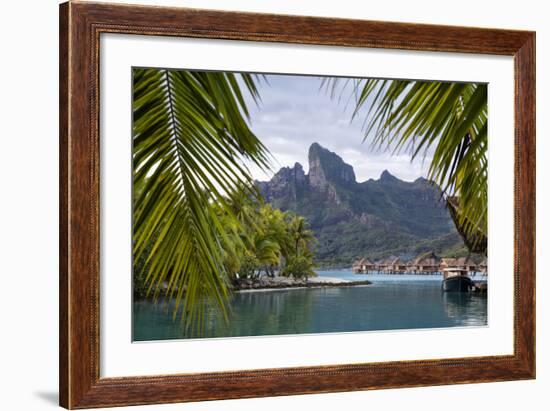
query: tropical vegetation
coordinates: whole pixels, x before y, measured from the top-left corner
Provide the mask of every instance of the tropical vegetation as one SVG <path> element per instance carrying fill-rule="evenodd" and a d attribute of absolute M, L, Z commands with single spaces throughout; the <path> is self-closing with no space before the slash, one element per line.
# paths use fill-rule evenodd
<path fill-rule="evenodd" d="M 254 196 L 250 174 L 244 165 L 245 159 L 265 169 L 269 163 L 268 151 L 250 129 L 247 122 L 248 110 L 242 92 L 248 93 L 255 101 L 259 98 L 256 84 L 260 79 L 254 75 L 158 69 L 133 69 L 133 179 L 134 183 L 133 236 L 134 261 L 143 261 L 135 266 L 142 271 L 136 273 L 135 278 L 143 278 L 148 293 L 157 298 L 161 289 L 176 300 L 176 306 L 182 304 L 186 323 L 200 323 L 204 311 L 202 301 L 206 298 L 226 313 L 229 293 L 229 277 L 226 264 L 227 254 L 234 253 L 232 241 L 241 229 L 241 222 L 228 200 L 245 190 L 247 195 Z"/>
<path fill-rule="evenodd" d="M 226 230 L 225 234 L 228 241 L 220 246 L 223 254 L 223 265 L 230 284 L 237 284 L 239 279 L 254 279 L 264 275 L 270 277 L 278 275 L 300 279 L 316 276 L 314 269 L 312 246 L 316 243 L 313 231 L 308 228 L 308 224 L 305 218 L 290 211 L 285 212 L 263 203 L 261 199 L 240 195 L 228 200 L 231 213 L 214 203 L 215 212 Z M 138 274 L 135 279 L 134 291 L 137 298 L 147 297 L 147 278 L 142 274 L 147 271 L 142 268 L 147 264 L 144 252 L 136 262 Z"/>
<path fill-rule="evenodd" d="M 315 237 L 305 218 L 290 211 L 284 212 L 264 203 L 260 197 L 251 197 L 244 195 L 240 195 L 232 200 L 231 208 L 240 220 L 238 229 L 230 228 L 227 234 L 233 236 L 230 247 L 225 247 L 225 266 L 227 274 L 231 281 L 244 278 L 257 278 L 263 275 L 273 277 L 278 274 L 284 276 L 298 278 L 315 276 L 313 269 L 313 255 L 312 248 L 315 242 Z M 232 223 L 233 215 L 225 213 L 221 220 L 228 218 L 224 223 L 228 228 Z"/>
<path fill-rule="evenodd" d="M 241 88 L 257 99 L 257 77 L 245 74 L 215 73 L 151 69 L 135 69 L 134 74 L 133 116 L 134 208 L 134 257 L 136 261 L 136 288 L 157 297 L 161 291 L 184 306 L 186 322 L 200 322 L 202 301 L 205 297 L 225 311 L 232 277 L 241 270 L 253 272 L 263 267 L 270 269 L 276 266 L 280 257 L 286 255 L 287 250 L 277 237 L 286 229 L 281 224 L 289 219 L 264 206 L 253 211 L 234 200 L 256 198 L 250 174 L 244 165 L 245 158 L 264 168 L 268 167 L 268 152 L 246 123 L 248 112 Z"/>
<path fill-rule="evenodd" d="M 249 115 L 245 94 L 259 103 L 258 84 L 262 78 L 254 75 L 180 70 L 136 68 L 133 73 L 133 243 L 135 291 L 158 298 L 161 293 L 182 306 L 186 324 L 202 323 L 206 299 L 227 314 L 231 284 L 236 278 L 278 273 L 289 276 L 306 277 L 314 274 L 311 247 L 313 235 L 303 217 L 283 212 L 262 203 L 245 163 L 250 162 L 265 170 L 270 168 L 270 154 L 249 126 Z M 357 94 L 355 118 L 369 100 L 366 134 L 375 133 L 374 144 L 409 150 L 414 157 L 434 149 L 429 176 L 440 185 L 449 198 L 455 198 L 457 226 L 467 234 L 486 235 L 487 202 L 487 128 L 486 85 L 457 83 L 360 80 L 355 87 Z M 338 90 L 338 80 L 332 80 L 332 91 Z"/>

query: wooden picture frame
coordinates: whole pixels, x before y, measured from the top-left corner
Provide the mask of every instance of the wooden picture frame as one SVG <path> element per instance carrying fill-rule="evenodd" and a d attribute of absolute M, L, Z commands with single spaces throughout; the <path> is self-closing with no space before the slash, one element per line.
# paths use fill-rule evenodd
<path fill-rule="evenodd" d="M 535 32 L 322 18 L 211 11 L 191 9 L 70 2 L 60 5 L 60 363 L 60 405 L 69 409 L 269 396 L 528 379 L 535 378 Z M 99 56 L 100 33 L 111 33 L 220 39 L 447 52 L 476 53 L 513 56 L 515 76 L 515 157 L 514 320 L 514 355 L 451 359 L 406 361 L 360 364 L 169 375 L 148 377 L 100 378 L 99 365 L 100 342 L 99 336 Z"/>

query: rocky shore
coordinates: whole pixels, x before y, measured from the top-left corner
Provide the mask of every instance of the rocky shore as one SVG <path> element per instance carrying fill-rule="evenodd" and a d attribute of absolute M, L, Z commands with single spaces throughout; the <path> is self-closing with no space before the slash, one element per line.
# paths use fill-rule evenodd
<path fill-rule="evenodd" d="M 298 279 L 283 277 L 263 277 L 255 279 L 239 279 L 233 282 L 233 291 L 254 290 L 283 289 L 294 288 L 308 288 L 331 287 L 346 287 L 364 285 L 369 285 L 372 283 L 366 280 L 360 281 L 350 281 L 337 278 L 317 277 L 306 279 Z"/>

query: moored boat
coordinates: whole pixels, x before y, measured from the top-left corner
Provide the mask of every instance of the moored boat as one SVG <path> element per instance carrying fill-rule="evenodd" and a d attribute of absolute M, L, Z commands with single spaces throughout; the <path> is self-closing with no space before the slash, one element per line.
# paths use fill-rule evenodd
<path fill-rule="evenodd" d="M 442 290 L 446 292 L 467 292 L 471 289 L 472 281 L 468 275 L 467 271 L 463 269 L 453 268 L 448 268 L 443 271 L 443 275 Z"/>

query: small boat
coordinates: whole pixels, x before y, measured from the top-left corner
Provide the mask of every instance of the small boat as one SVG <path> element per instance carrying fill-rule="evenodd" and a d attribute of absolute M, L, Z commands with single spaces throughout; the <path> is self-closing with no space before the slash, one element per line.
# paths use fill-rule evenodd
<path fill-rule="evenodd" d="M 455 268 L 448 268 L 443 270 L 443 275 L 442 290 L 446 292 L 467 292 L 472 288 L 473 282 L 467 274 L 467 270 Z"/>

